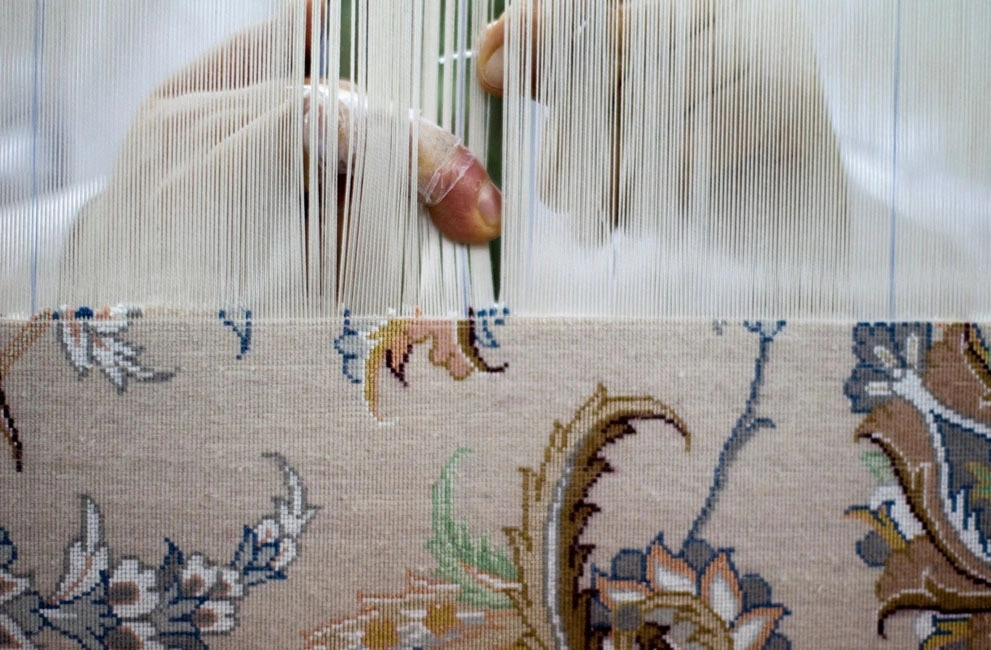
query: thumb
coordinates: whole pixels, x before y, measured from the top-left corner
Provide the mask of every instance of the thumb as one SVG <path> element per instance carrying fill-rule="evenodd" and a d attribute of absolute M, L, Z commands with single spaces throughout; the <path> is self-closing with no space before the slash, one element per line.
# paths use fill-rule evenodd
<path fill-rule="evenodd" d="M 438 230 L 453 241 L 465 244 L 482 244 L 498 237 L 501 230 L 501 195 L 480 162 L 455 136 L 426 119 L 414 116 L 410 120 L 410 139 L 415 138 L 417 191 L 419 201 L 427 210 Z M 348 168 L 351 155 L 349 148 L 351 117 L 360 111 L 367 111 L 367 101 L 348 84 L 342 83 L 338 91 L 338 107 L 337 160 L 333 162 L 341 173 Z M 312 93 L 320 93 L 326 100 L 331 90 L 325 86 L 315 84 L 304 89 L 304 119 L 309 121 L 314 106 L 320 114 L 318 142 L 324 141 L 327 124 L 322 112 L 326 102 L 311 102 Z M 316 153 L 322 165 L 326 163 L 322 150 Z M 309 138 L 304 136 L 304 147 L 309 148 Z M 304 126 L 304 134 L 310 130 Z"/>
<path fill-rule="evenodd" d="M 420 118 L 417 125 L 418 145 L 417 176 L 419 197 L 440 231 L 455 241 L 470 244 L 484 243 L 499 236 L 501 224 L 501 195 L 477 158 L 453 135 L 427 120 Z"/>

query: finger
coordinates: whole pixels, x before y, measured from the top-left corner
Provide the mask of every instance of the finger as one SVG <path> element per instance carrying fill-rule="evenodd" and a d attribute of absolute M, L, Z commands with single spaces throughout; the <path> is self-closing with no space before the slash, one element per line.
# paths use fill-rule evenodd
<path fill-rule="evenodd" d="M 479 244 L 487 242 L 499 236 L 501 229 L 501 195 L 478 159 L 454 136 L 426 119 L 414 118 L 411 122 L 411 138 L 415 132 L 417 153 L 416 168 L 418 197 L 440 232 L 458 243 Z M 341 84 L 338 95 L 337 169 L 339 173 L 346 173 L 350 162 L 349 139 L 352 113 L 367 110 L 367 101 L 347 84 Z M 321 112 L 327 101 L 311 103 L 312 93 L 319 92 L 327 99 L 329 92 L 325 85 L 308 86 L 304 92 L 304 133 L 309 134 L 309 121 L 315 105 Z M 321 119 L 319 123 L 320 133 L 317 140 L 322 145 L 326 121 Z M 325 151 L 319 149 L 315 154 L 321 162 L 325 161 Z M 304 149 L 309 158 L 309 138 L 304 136 Z"/>
<path fill-rule="evenodd" d="M 521 12 L 506 11 L 495 21 L 488 26 L 482 39 L 477 60 L 477 77 L 482 88 L 491 95 L 500 97 L 504 94 L 505 80 L 505 46 L 507 29 L 512 15 L 515 28 L 528 30 L 531 45 L 532 75 L 529 94 L 533 94 L 533 85 L 536 80 L 539 23 L 537 7 L 533 6 L 527 17 Z"/>
<path fill-rule="evenodd" d="M 455 241 L 468 244 L 485 243 L 499 236 L 501 228 L 501 195 L 480 162 L 456 137 L 421 117 L 417 124 L 418 140 L 417 176 L 419 197 L 440 231 Z"/>
<path fill-rule="evenodd" d="M 514 26 L 518 29 L 527 28 L 529 32 L 532 60 L 533 77 L 531 81 L 531 96 L 537 79 L 541 46 L 540 41 L 540 4 L 535 1 L 529 13 L 528 25 L 524 22 L 526 18 L 517 14 L 517 19 L 513 24 L 509 24 L 510 11 L 505 12 L 486 28 L 479 50 L 477 75 L 482 88 L 494 96 L 500 97 L 504 94 L 505 80 L 505 52 L 506 30 Z M 693 39 L 706 29 L 711 26 L 713 9 L 703 2 L 691 2 L 687 7 L 693 27 Z M 636 19 L 636 15 L 620 2 L 614 4 L 615 13 L 610 24 L 616 35 L 617 52 L 622 52 L 624 25 L 627 20 Z M 618 65 L 622 63 L 622 57 L 619 57 Z M 703 42 L 700 38 L 695 42 Z"/>
<path fill-rule="evenodd" d="M 485 32 L 479 51 L 477 76 L 481 87 L 487 92 L 498 97 L 503 96 L 504 86 L 504 52 L 506 21 L 505 12 L 499 19 L 489 25 Z"/>
<path fill-rule="evenodd" d="M 534 97 L 540 67 L 541 41 L 541 2 L 535 0 L 525 9 L 508 10 L 501 16 L 487 27 L 478 50 L 477 74 L 481 87 L 487 92 L 500 98 L 505 92 L 505 49 L 507 30 L 512 29 L 520 30 L 521 38 L 529 40 L 531 60 L 531 71 L 530 87 L 527 94 Z M 622 2 L 614 2 L 609 28 L 615 31 L 617 40 L 622 38 L 623 7 Z"/>

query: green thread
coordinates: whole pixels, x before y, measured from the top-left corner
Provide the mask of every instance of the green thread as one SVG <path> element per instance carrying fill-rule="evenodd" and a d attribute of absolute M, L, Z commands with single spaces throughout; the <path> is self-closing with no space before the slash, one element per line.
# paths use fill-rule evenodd
<path fill-rule="evenodd" d="M 433 538 L 427 542 L 426 548 L 436 559 L 439 565 L 435 575 L 460 587 L 459 600 L 474 606 L 492 609 L 506 609 L 512 606 L 510 599 L 504 594 L 484 586 L 470 574 L 469 568 L 505 581 L 516 580 L 516 569 L 505 550 L 493 547 L 488 537 L 484 535 L 477 539 L 472 538 L 468 521 L 456 519 L 454 513 L 454 477 L 458 461 L 472 450 L 460 447 L 442 469 L 439 479 L 431 488 Z"/>
<path fill-rule="evenodd" d="M 966 466 L 975 479 L 976 483 L 973 488 L 972 493 L 972 499 L 979 500 L 991 501 L 991 466 L 986 463 L 970 462 Z"/>
<path fill-rule="evenodd" d="M 878 451 L 866 451 L 861 456 L 861 460 L 868 468 L 878 483 L 882 485 L 890 484 L 896 480 L 891 465 L 891 461 L 885 453 Z"/>

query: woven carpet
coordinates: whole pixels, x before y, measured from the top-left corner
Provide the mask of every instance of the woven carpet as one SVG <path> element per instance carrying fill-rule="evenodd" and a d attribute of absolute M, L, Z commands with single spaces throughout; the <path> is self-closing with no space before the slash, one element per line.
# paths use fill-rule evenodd
<path fill-rule="evenodd" d="M 482 309 L 465 320 L 343 318 L 311 321 L 257 321 L 243 308 L 192 319 L 133 310 L 72 308 L 0 324 L 0 393 L 7 454 L 0 458 L 0 647 L 163 648 L 910 648 L 988 647 L 991 624 L 991 517 L 991 372 L 980 328 L 972 325 L 526 319 L 502 309 Z"/>

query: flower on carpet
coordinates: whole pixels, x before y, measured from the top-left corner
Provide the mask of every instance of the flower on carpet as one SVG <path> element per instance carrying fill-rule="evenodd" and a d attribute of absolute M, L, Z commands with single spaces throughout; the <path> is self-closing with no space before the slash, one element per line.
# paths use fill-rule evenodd
<path fill-rule="evenodd" d="M 153 638 L 158 634 L 152 623 L 137 621 L 125 621 L 118 627 L 108 632 L 101 642 L 110 650 L 166 650 L 166 646 Z"/>
<path fill-rule="evenodd" d="M 865 413 L 894 396 L 893 384 L 904 379 L 908 371 L 917 375 L 925 370 L 925 354 L 932 342 L 932 324 L 911 323 L 899 324 L 873 324 L 863 323 L 856 326 L 853 333 L 853 349 L 857 363 L 844 387 L 844 392 L 851 401 L 853 412 Z"/>
<path fill-rule="evenodd" d="M 18 552 L 7 532 L 0 527 L 0 647 L 35 647 L 31 638 L 47 628 L 84 649 L 157 650 L 179 647 L 199 650 L 206 647 L 203 636 L 229 633 L 236 628 L 236 601 L 246 596 L 250 588 L 270 580 L 287 578 L 286 571 L 298 552 L 298 538 L 317 510 L 308 504 L 301 480 L 282 458 L 276 456 L 284 475 L 287 497 L 275 499 L 276 513 L 245 529 L 245 536 L 229 565 L 216 564 L 197 552 L 187 556 L 171 541 L 160 567 L 150 567 L 131 557 L 113 562 L 103 535 L 103 517 L 93 500 L 83 497 L 82 535 L 66 550 L 65 573 L 53 598 L 45 599 L 31 588 L 31 577 L 14 575 L 10 570 Z"/>
<path fill-rule="evenodd" d="M 56 324 L 56 333 L 67 359 L 82 379 L 94 368 L 99 369 L 115 387 L 120 394 L 126 392 L 128 379 L 145 382 L 155 382 L 169 380 L 175 375 L 175 371 L 158 371 L 141 365 L 137 360 L 143 349 L 123 340 L 120 335 L 126 332 L 132 319 L 140 316 L 140 311 L 121 307 L 111 308 L 95 311 L 85 307 L 73 310 L 52 311 L 51 318 Z"/>
<path fill-rule="evenodd" d="M 598 572 L 593 574 L 593 587 L 597 595 L 592 608 L 592 625 L 606 632 L 602 648 L 640 648 L 665 647 L 660 641 L 677 648 L 707 648 L 730 647 L 736 649 L 759 650 L 768 646 L 772 639 L 781 638 L 776 633 L 777 623 L 788 613 L 785 607 L 770 601 L 770 588 L 760 576 L 739 577 L 728 550 L 715 551 L 703 541 L 692 541 L 679 555 L 672 554 L 659 537 L 644 553 L 633 550 L 622 550 L 614 559 L 610 574 Z"/>
<path fill-rule="evenodd" d="M 520 632 L 519 621 L 511 610 L 492 610 L 471 605 L 460 598 L 460 589 L 457 585 L 408 573 L 405 591 L 392 595 L 359 596 L 360 612 L 355 616 L 331 623 L 306 634 L 305 650 L 401 650 L 418 648 L 473 647 L 469 642 L 482 639 L 493 647 L 508 646 Z"/>
<path fill-rule="evenodd" d="M 197 628 L 204 633 L 222 633 L 231 631 L 235 625 L 235 605 L 229 600 L 207 600 L 202 602 L 192 614 L 192 619 Z"/>
<path fill-rule="evenodd" d="M 846 515 L 871 527 L 855 548 L 864 563 L 879 570 L 875 590 L 879 633 L 889 617 L 901 611 L 923 612 L 915 631 L 926 650 L 969 644 L 986 645 L 991 637 L 991 620 L 985 615 L 991 608 L 991 568 L 991 521 L 985 503 L 991 495 L 991 421 L 986 410 L 991 382 L 991 358 L 980 327 L 966 323 L 938 326 L 911 324 L 860 324 L 852 331 L 857 362 L 844 388 L 854 413 L 867 413 L 856 429 L 856 438 L 869 440 L 880 449 L 864 455 L 879 484 L 868 504 L 849 508 Z"/>
<path fill-rule="evenodd" d="M 392 318 L 384 322 L 354 319 L 349 310 L 345 310 L 342 332 L 334 341 L 335 350 L 342 356 L 342 371 L 351 383 L 364 385 L 364 398 L 372 415 L 379 420 L 380 372 L 386 369 L 402 386 L 407 386 L 407 365 L 416 346 L 429 345 L 428 360 L 434 366 L 444 369 L 451 378 L 460 381 L 476 372 L 495 373 L 504 372 L 506 365 L 490 366 L 481 356 L 481 348 L 492 349 L 500 347 L 493 333 L 494 326 L 504 325 L 508 310 L 501 308 L 483 309 L 477 316 L 473 309 L 469 309 L 468 318 L 461 320 L 423 318 L 418 308 L 413 318 Z"/>
<path fill-rule="evenodd" d="M 109 578 L 109 586 L 107 594 L 108 601 L 116 615 L 123 619 L 132 619 L 140 617 L 152 611 L 158 603 L 158 594 L 156 588 L 156 573 L 154 569 L 141 566 L 137 559 L 123 559 Z"/>
<path fill-rule="evenodd" d="M 203 555 L 197 553 L 189 557 L 182 573 L 182 593 L 186 596 L 194 596 L 214 599 L 239 598 L 244 595 L 244 588 L 240 581 L 240 574 L 234 570 L 211 564 Z"/>

